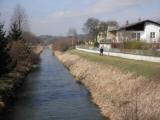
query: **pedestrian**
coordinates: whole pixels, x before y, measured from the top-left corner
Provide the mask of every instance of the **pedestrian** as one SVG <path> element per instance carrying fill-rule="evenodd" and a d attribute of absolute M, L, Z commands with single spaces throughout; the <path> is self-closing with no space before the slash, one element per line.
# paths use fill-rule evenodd
<path fill-rule="evenodd" d="M 103 51 L 104 51 L 102 46 L 100 49 L 100 56 L 103 56 Z"/>

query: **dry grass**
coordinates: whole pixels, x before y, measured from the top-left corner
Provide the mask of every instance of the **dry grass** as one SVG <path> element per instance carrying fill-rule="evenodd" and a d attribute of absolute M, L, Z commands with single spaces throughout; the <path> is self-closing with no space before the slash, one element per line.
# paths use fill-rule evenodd
<path fill-rule="evenodd" d="M 151 80 L 157 81 L 158 80 L 159 82 L 160 78 L 160 63 L 156 63 L 143 61 L 132 60 L 118 57 L 108 56 L 104 56 L 102 57 L 96 54 L 95 54 L 84 52 L 77 50 L 72 50 L 68 52 L 74 54 L 75 54 L 88 60 L 93 61 L 99 63 L 110 65 L 119 69 L 122 71 L 127 73 L 130 72 L 135 73 L 133 74 L 140 76 L 138 75 L 144 76 L 150 79 Z"/>
<path fill-rule="evenodd" d="M 104 115 L 108 117 L 112 120 L 160 120 L 160 82 L 145 80 L 148 79 L 142 76 L 136 76 L 132 73 L 125 73 L 121 70 L 110 65 L 106 64 L 102 64 L 87 60 L 84 58 L 80 57 L 80 56 L 67 53 L 57 53 L 56 51 L 56 56 L 70 69 L 73 75 L 77 77 L 77 80 L 81 81 L 84 85 L 88 88 L 92 95 L 93 101 L 100 107 L 103 114 Z"/>
<path fill-rule="evenodd" d="M 43 50 L 43 46 L 39 44 L 35 47 L 34 48 L 33 50 L 35 54 L 40 54 Z"/>

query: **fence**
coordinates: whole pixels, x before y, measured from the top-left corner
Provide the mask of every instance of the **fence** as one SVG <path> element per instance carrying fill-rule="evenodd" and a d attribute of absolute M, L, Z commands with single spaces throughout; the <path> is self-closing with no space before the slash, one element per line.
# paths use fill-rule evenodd
<path fill-rule="evenodd" d="M 108 50 L 104 50 L 104 55 L 105 55 L 120 57 L 129 59 L 140 60 L 154 62 L 160 62 L 160 51 L 152 51 L 136 50 L 128 51 L 117 49 L 112 49 Z M 77 46 L 76 49 L 87 52 L 96 53 L 98 54 L 99 52 L 99 48 L 97 48 L 90 46 Z"/>
<path fill-rule="evenodd" d="M 112 49 L 107 50 L 109 49 L 104 49 L 104 52 L 109 52 L 120 53 L 129 54 L 138 55 L 147 56 L 160 57 L 160 49 L 159 51 L 157 50 L 140 50 L 128 49 L 124 49 L 110 48 Z M 91 50 L 95 50 L 99 51 L 99 48 L 94 48 L 96 47 L 85 45 L 79 45 L 81 46 L 76 46 L 79 48 Z"/>

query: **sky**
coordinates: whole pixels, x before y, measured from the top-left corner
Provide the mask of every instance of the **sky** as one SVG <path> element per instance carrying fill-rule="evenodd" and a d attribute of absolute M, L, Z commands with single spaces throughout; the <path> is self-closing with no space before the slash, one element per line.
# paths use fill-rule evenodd
<path fill-rule="evenodd" d="M 62 35 L 66 35 L 69 28 L 76 28 L 78 33 L 83 33 L 82 29 L 84 25 L 84 24 L 88 18 L 93 17 L 103 21 L 114 20 L 116 20 L 120 25 L 125 24 L 126 19 L 130 22 L 138 20 L 138 18 L 144 19 L 148 19 L 159 18 L 160 20 L 160 0 L 0 0 L 0 14 L 1 12 L 0 20 L 5 22 L 5 29 L 9 29 L 10 20 L 14 10 L 17 4 L 20 4 L 25 10 L 28 16 L 29 20 L 30 28 L 33 33 L 37 35 L 55 35 L 57 36 Z"/>

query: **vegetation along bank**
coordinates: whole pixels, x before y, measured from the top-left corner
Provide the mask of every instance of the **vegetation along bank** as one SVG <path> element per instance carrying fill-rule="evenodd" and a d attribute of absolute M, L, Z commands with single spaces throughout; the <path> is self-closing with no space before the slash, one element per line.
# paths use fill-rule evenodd
<path fill-rule="evenodd" d="M 29 72 L 33 67 L 33 65 L 38 64 L 39 58 L 39 54 L 42 52 L 43 48 L 39 42 L 36 40 L 38 40 L 36 36 L 31 33 L 28 29 L 26 17 L 22 8 L 18 5 L 15 10 L 12 19 L 9 31 L 6 32 L 4 29 L 4 24 L 0 20 L 0 112 L 2 112 L 9 104 L 12 99 L 16 95 L 15 92 L 21 85 L 23 83 L 24 79 Z"/>
<path fill-rule="evenodd" d="M 100 108 L 104 116 L 108 117 L 112 120 L 160 120 L 160 96 L 159 92 L 160 88 L 160 84 L 159 80 L 160 76 L 159 72 L 160 70 L 160 63 L 155 63 L 139 61 L 130 60 L 121 58 L 105 56 L 102 57 L 98 55 L 89 53 L 81 52 L 77 50 L 71 50 L 64 53 L 59 52 L 55 52 L 55 54 L 64 64 L 76 78 L 78 83 L 81 83 L 85 85 L 87 89 L 91 92 L 92 99 Z"/>

